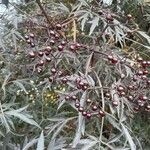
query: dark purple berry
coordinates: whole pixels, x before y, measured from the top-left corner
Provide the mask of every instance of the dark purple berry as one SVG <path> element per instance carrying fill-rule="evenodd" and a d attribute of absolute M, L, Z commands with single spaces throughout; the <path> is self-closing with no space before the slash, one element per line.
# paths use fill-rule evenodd
<path fill-rule="evenodd" d="M 83 112 L 84 110 L 84 108 L 83 107 L 79 107 L 78 110 L 79 112 Z"/>
<path fill-rule="evenodd" d="M 86 101 L 87 103 L 91 103 L 92 102 L 91 99 L 87 99 Z"/>
<path fill-rule="evenodd" d="M 39 51 L 38 54 L 41 58 L 44 54 L 42 51 Z"/>
<path fill-rule="evenodd" d="M 32 33 L 31 32 L 29 36 L 31 37 L 29 38 L 34 38 L 34 34 Z"/>
<path fill-rule="evenodd" d="M 68 100 L 66 101 L 70 100 L 70 96 L 65 96 L 65 100 Z"/>
<path fill-rule="evenodd" d="M 53 45 L 55 44 L 55 41 L 54 40 L 50 40 L 50 44 Z"/>
<path fill-rule="evenodd" d="M 52 68 L 51 71 L 54 75 L 56 73 L 56 69 L 54 68 Z"/>
<path fill-rule="evenodd" d="M 92 115 L 90 112 L 87 112 L 86 116 L 88 120 L 89 119 L 90 119 Z"/>
<path fill-rule="evenodd" d="M 59 45 L 58 48 L 59 51 L 63 51 L 63 46 L 61 45 Z"/>
<path fill-rule="evenodd" d="M 80 107 L 80 103 L 76 102 L 75 105 L 76 108 L 79 108 Z"/>
<path fill-rule="evenodd" d="M 112 104 L 114 106 L 118 106 L 118 102 L 117 101 L 113 101 Z"/>
<path fill-rule="evenodd" d="M 92 108 L 93 111 L 95 111 L 99 108 L 95 105 L 93 105 Z"/>
<path fill-rule="evenodd" d="M 57 30 L 61 30 L 62 27 L 61 24 L 57 24 L 56 27 Z"/>
<path fill-rule="evenodd" d="M 87 116 L 87 112 L 85 111 L 83 111 L 82 114 L 83 116 Z"/>
<path fill-rule="evenodd" d="M 99 114 L 102 118 L 103 117 L 105 116 L 105 112 L 101 110 L 100 109 Z"/>
<path fill-rule="evenodd" d="M 35 56 L 35 53 L 32 51 L 29 52 L 29 57 L 32 58 L 36 57 Z"/>

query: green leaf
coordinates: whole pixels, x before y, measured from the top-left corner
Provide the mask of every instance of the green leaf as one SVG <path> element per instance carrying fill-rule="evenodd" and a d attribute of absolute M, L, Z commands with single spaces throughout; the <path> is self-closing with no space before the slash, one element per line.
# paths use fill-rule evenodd
<path fill-rule="evenodd" d="M 37 144 L 38 139 L 33 139 L 28 143 L 26 144 L 22 150 L 29 150 L 30 146 L 31 148 L 36 142 Z"/>
<path fill-rule="evenodd" d="M 96 27 L 97 26 L 98 26 L 99 21 L 99 17 L 95 17 L 92 21 L 89 22 L 92 24 L 90 30 L 89 35 L 91 35 Z"/>
<path fill-rule="evenodd" d="M 147 42 L 150 46 L 150 36 L 145 33 L 146 32 L 141 31 L 137 31 L 137 35 L 138 33 L 141 37 L 142 36 L 143 43 L 144 42 Z M 144 41 L 144 40 L 145 40 L 146 41 Z"/>
<path fill-rule="evenodd" d="M 20 109 L 24 110 L 24 108 L 20 108 L 19 110 L 13 110 L 5 112 L 6 115 L 8 115 L 16 117 L 23 121 L 27 123 L 38 127 L 39 129 L 40 127 L 32 118 L 31 120 L 31 116 L 28 114 L 26 114 L 20 111 Z"/>
<path fill-rule="evenodd" d="M 40 136 L 38 140 L 37 147 L 37 149 L 35 150 L 44 150 L 44 138 L 43 131 L 42 131 Z"/>
<path fill-rule="evenodd" d="M 4 98 L 2 99 L 4 99 L 6 95 L 6 91 L 5 87 L 9 78 L 11 74 L 10 72 L 8 75 L 7 74 L 2 85 L 2 89 L 4 93 Z"/>
<path fill-rule="evenodd" d="M 136 150 L 136 146 L 133 141 L 132 138 L 127 129 L 123 124 L 121 124 L 124 134 L 129 143 L 131 150 Z"/>
<path fill-rule="evenodd" d="M 85 25 L 86 21 L 88 20 L 89 12 L 84 13 L 86 12 L 83 13 L 85 14 L 81 16 L 78 20 L 82 20 L 81 23 L 81 29 L 83 32 Z"/>

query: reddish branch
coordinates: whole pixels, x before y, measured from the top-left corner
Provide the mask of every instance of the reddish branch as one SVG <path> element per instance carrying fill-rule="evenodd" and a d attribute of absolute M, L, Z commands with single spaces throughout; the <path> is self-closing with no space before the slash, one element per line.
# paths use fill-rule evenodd
<path fill-rule="evenodd" d="M 47 14 L 40 1 L 41 0 L 36 0 L 36 4 L 37 3 L 39 7 L 46 19 L 49 25 L 54 29 L 55 27 L 54 23 L 50 21 L 50 20 Z M 61 35 L 64 39 L 65 37 L 61 31 L 57 31 L 58 34 Z"/>

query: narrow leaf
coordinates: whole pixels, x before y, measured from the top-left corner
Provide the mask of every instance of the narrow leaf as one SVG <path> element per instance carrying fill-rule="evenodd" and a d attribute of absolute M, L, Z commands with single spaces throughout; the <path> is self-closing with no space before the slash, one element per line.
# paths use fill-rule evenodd
<path fill-rule="evenodd" d="M 42 131 L 40 136 L 38 140 L 37 149 L 35 150 L 44 150 L 44 138 L 43 131 Z"/>

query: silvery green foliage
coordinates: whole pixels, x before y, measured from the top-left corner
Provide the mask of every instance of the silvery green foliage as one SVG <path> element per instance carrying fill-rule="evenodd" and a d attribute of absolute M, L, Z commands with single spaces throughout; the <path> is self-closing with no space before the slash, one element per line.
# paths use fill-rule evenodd
<path fill-rule="evenodd" d="M 68 77 L 69 80 L 67 86 L 74 89 L 74 94 L 80 94 L 80 105 L 84 106 L 86 98 L 90 95 L 87 91 L 81 93 L 81 90 L 77 90 L 73 83 L 77 77 L 82 77 L 88 81 L 90 87 L 94 89 L 95 94 L 94 96 L 99 98 L 99 102 L 101 102 L 105 105 L 104 93 L 103 89 L 104 83 L 110 84 L 113 80 L 113 83 L 110 88 L 111 90 L 111 95 L 115 97 L 119 104 L 117 108 L 112 107 L 112 105 L 108 104 L 110 111 L 106 114 L 105 118 L 99 119 L 95 117 L 89 121 L 82 116 L 82 114 L 77 112 L 77 108 L 75 107 L 73 102 L 66 103 L 63 96 L 59 98 L 60 103 L 58 104 L 57 108 L 52 106 L 48 109 L 48 113 L 44 112 L 46 108 L 43 102 L 43 97 L 45 89 L 50 86 L 48 81 L 46 80 L 36 86 L 30 80 L 34 75 L 27 78 L 11 79 L 13 72 L 9 71 L 11 68 L 2 69 L 1 72 L 2 80 L 1 93 L 2 100 L 0 104 L 0 121 L 2 129 L 0 129 L 0 136 L 5 142 L 0 144 L 0 148 L 10 147 L 7 149 L 22 150 L 28 150 L 32 149 L 41 150 L 47 149 L 48 150 L 71 150 L 75 149 L 82 150 L 98 150 L 102 149 L 123 150 L 131 150 L 142 149 L 140 143 L 132 131 L 126 115 L 129 111 L 126 112 L 126 107 L 130 110 L 131 106 L 125 98 L 120 101 L 119 97 L 115 93 L 115 85 L 120 83 L 121 81 L 111 75 L 118 69 L 112 69 L 105 64 L 101 56 L 96 65 L 97 72 L 92 72 L 95 76 L 90 75 L 91 70 L 90 65 L 93 55 L 93 53 L 84 54 L 84 59 L 80 58 L 76 58 L 76 54 L 66 51 L 67 52 L 66 62 L 70 63 L 69 59 L 72 59 L 75 66 L 78 70 L 73 74 Z M 72 14 L 77 18 L 79 29 L 80 30 L 85 33 L 88 38 L 93 40 L 98 35 L 100 34 L 107 25 L 107 23 L 104 17 L 97 14 L 96 11 L 100 10 L 99 6 L 95 7 L 97 10 L 93 12 L 90 2 L 93 1 L 80 0 L 68 7 L 64 2 L 56 3 L 52 1 L 45 5 L 46 11 L 50 14 L 55 15 L 53 14 L 68 16 Z M 16 51 L 18 47 L 18 41 L 20 40 L 24 41 L 22 34 L 17 30 L 18 24 L 22 19 L 27 17 L 26 14 L 20 14 L 17 18 L 14 10 L 10 10 L 11 15 L 8 15 L 6 20 L 8 24 L 13 26 L 10 30 L 2 25 L 3 33 L 0 39 L 0 46 L 7 52 L 7 45 L 10 44 Z M 27 87 L 42 89 L 39 97 L 35 97 L 39 106 L 30 104 L 34 107 L 24 105 L 29 99 L 23 96 L 19 103 L 15 104 L 16 95 L 8 98 L 7 94 L 15 93 L 19 89 L 26 95 L 28 94 Z M 111 36 L 115 36 L 115 42 L 118 42 L 123 45 L 126 39 L 124 31 L 129 30 L 130 29 L 120 22 L 116 17 L 114 21 L 115 26 L 109 26 L 106 31 Z M 10 138 L 14 133 L 16 128 L 20 123 L 28 127 L 29 131 L 31 131 L 31 136 L 27 135 L 18 135 L 24 138 L 24 142 L 18 143 L 16 144 L 9 142 Z M 107 52 L 106 46 L 113 51 L 116 55 L 120 49 L 109 46 L 105 42 L 106 40 L 104 35 L 103 40 L 102 47 L 94 45 L 94 49 L 98 51 Z M 142 45 L 142 47 L 149 48 L 149 37 L 145 32 L 140 31 L 136 32 L 148 43 L 146 45 Z M 125 67 L 124 71 L 127 77 L 131 77 L 133 73 L 130 67 L 126 66 Z M 110 124 L 110 134 L 109 138 L 106 138 L 104 129 L 108 124 Z M 39 25 L 45 19 L 38 17 L 38 19 L 31 20 Z M 103 0 L 103 2 L 109 6 L 111 6 L 112 2 L 111 0 Z M 58 91 L 56 92 L 66 95 L 71 93 L 67 91 Z M 42 49 L 41 42 L 37 48 Z M 125 60 L 130 63 L 134 62 L 129 59 Z M 60 64 L 61 60 L 57 60 L 56 64 Z M 118 53 L 118 58 L 122 59 L 120 55 Z M 72 131 L 68 136 L 68 130 Z M 12 56 L 10 53 L 7 58 Z M 64 108 L 69 105 L 67 110 Z M 10 65 L 12 63 L 10 59 L 9 61 Z M 27 51 L 31 48 L 27 47 Z M 61 78 L 56 79 L 61 81 Z M 18 105 L 22 105 L 22 108 Z M 17 119 L 17 125 L 15 124 Z M 12 132 L 11 136 L 9 134 Z"/>

